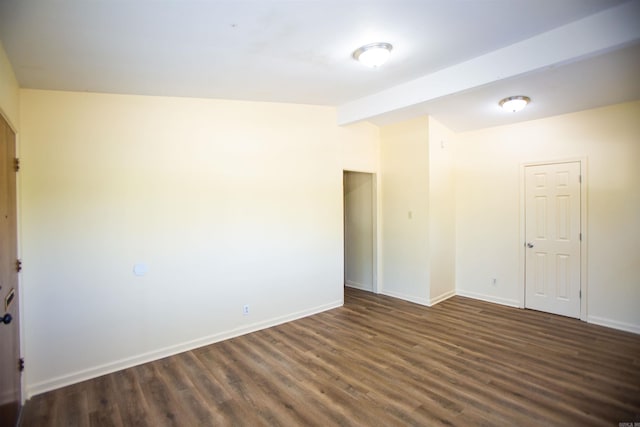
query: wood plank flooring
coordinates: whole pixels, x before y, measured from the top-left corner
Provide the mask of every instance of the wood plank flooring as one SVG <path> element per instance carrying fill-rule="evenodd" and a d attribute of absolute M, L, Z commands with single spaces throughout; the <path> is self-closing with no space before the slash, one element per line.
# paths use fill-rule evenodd
<path fill-rule="evenodd" d="M 347 288 L 344 307 L 129 369 L 34 397 L 25 405 L 22 426 L 353 426 L 515 425 L 586 426 L 593 425 L 616 426 L 621 422 L 640 422 L 640 336 L 543 313 L 505 307 L 457 296 L 431 308 Z"/>

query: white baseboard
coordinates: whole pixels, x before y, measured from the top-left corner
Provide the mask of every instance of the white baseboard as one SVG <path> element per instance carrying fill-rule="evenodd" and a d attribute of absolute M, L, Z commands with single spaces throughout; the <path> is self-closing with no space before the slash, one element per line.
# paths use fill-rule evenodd
<path fill-rule="evenodd" d="M 451 290 L 444 293 L 434 298 L 430 298 L 430 306 L 432 306 L 448 299 L 456 295 L 456 291 L 455 290 Z"/>
<path fill-rule="evenodd" d="M 271 327 L 342 306 L 343 300 L 267 320 L 167 347 L 111 362 L 32 384 L 26 384 L 26 397 L 29 398 L 42 393 L 142 364 L 242 335 Z M 384 290 L 380 293 L 396 298 L 426 306 L 431 306 L 457 295 L 513 307 L 519 307 L 519 301 L 459 290 L 450 291 L 430 300 L 420 297 Z M 640 325 L 636 325 L 595 316 L 588 316 L 587 322 L 599 325 L 633 333 L 640 334 Z"/>
<path fill-rule="evenodd" d="M 467 297 L 488 302 L 494 303 L 507 306 L 518 308 L 520 307 L 519 301 L 515 300 L 509 299 L 471 292 L 463 290 L 457 289 L 455 293 L 460 296 Z"/>
<path fill-rule="evenodd" d="M 632 324 L 601 317 L 593 316 L 587 316 L 586 322 L 623 331 L 640 334 L 640 325 Z M 462 290 L 458 289 L 455 294 L 466 297 L 517 308 L 521 308 L 519 302 L 515 300 L 506 299 Z"/>
<path fill-rule="evenodd" d="M 615 320 L 594 316 L 587 316 L 587 322 L 602 326 L 609 327 L 615 329 L 633 333 L 640 334 L 640 325 L 636 325 L 624 322 L 620 322 Z"/>
<path fill-rule="evenodd" d="M 125 358 L 105 364 L 74 372 L 36 383 L 26 385 L 26 397 L 30 398 L 36 395 L 114 372 L 157 360 L 235 337 L 275 326 L 342 306 L 344 301 L 340 300 L 324 305 L 255 323 L 230 330 L 181 343 L 156 350 Z"/>
<path fill-rule="evenodd" d="M 381 294 L 396 298 L 415 303 L 426 306 L 430 306 L 430 301 L 426 298 L 416 296 L 408 295 L 384 289 L 379 293 Z"/>
<path fill-rule="evenodd" d="M 345 281 L 345 286 L 352 288 L 373 292 L 373 290 L 372 286 L 366 285 L 356 282 L 348 280 Z"/>

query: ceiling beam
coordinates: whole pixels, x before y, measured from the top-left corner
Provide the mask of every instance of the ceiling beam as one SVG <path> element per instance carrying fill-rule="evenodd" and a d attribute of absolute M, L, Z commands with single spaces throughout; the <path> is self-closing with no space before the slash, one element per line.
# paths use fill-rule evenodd
<path fill-rule="evenodd" d="M 640 1 L 634 0 L 598 13 L 489 53 L 419 78 L 344 104 L 337 108 L 337 121 L 340 126 L 370 119 L 411 107 L 415 107 L 433 100 L 477 87 L 542 69 L 577 61 L 610 51 L 622 48 L 640 40 Z"/>

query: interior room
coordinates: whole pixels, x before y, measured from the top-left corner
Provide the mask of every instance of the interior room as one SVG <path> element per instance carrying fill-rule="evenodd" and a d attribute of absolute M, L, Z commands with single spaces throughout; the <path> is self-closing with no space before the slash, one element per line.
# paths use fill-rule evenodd
<path fill-rule="evenodd" d="M 249 410 L 232 399 L 211 402 L 200 394 L 188 398 L 211 406 L 203 419 L 152 418 L 148 425 L 270 425 L 283 424 L 422 425 L 476 423 L 562 424 L 572 419 L 595 424 L 640 422 L 640 3 L 636 0 L 370 1 L 366 2 L 255 0 L 128 2 L 63 0 L 55 2 L 6 0 L 0 3 L 0 111 L 3 121 L 1 337 L 2 347 L 2 425 L 47 425 L 70 425 L 69 416 L 81 416 L 80 425 L 131 425 L 121 406 L 113 417 L 91 406 L 87 381 L 115 394 L 127 388 L 116 377 L 132 370 L 152 382 L 155 372 L 169 372 L 176 360 L 190 367 L 210 364 L 222 379 L 235 373 L 234 384 L 253 381 L 242 366 L 242 354 L 266 355 L 283 348 L 299 333 L 306 358 L 317 344 L 343 356 L 305 374 L 332 378 L 342 391 L 367 389 L 348 407 L 329 381 L 313 389 L 301 371 L 270 368 L 293 408 L 309 407 L 303 415 L 285 405 L 283 419 L 246 397 Z M 429 392 L 460 381 L 464 366 L 422 365 L 471 351 L 477 386 L 501 383 L 500 370 L 491 371 L 491 362 L 510 350 L 526 360 L 527 323 L 534 348 L 543 348 L 540 336 L 555 340 L 553 363 L 561 363 L 560 353 L 586 363 L 556 389 L 529 396 L 531 412 L 520 410 L 519 389 L 506 392 L 494 414 L 460 388 L 446 391 L 463 399 L 447 405 Z M 422 380 L 397 379 L 413 404 L 378 390 L 364 379 L 386 370 L 383 359 L 403 372 L 414 368 Z M 348 380 L 327 367 L 350 361 L 368 369 Z M 617 387 L 620 395 L 601 393 L 583 410 L 591 387 Z M 168 388 L 194 394 L 197 371 L 193 378 Z M 426 388 L 435 371 L 455 376 Z M 233 412 L 237 418 L 214 418 L 215 405 Z M 356 356 L 362 337 L 380 341 Z M 295 351 L 276 360 L 306 365 Z M 569 399 L 554 406 L 554 392 Z M 434 342 L 453 352 L 440 356 Z M 172 394 L 164 403 L 189 399 Z M 253 396 L 277 395 L 262 388 Z M 401 342 L 386 342 L 387 333 Z"/>

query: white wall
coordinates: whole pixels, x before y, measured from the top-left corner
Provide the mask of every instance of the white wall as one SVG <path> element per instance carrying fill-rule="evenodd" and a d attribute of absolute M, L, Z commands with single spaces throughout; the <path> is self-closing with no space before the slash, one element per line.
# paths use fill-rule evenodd
<path fill-rule="evenodd" d="M 430 304 L 434 304 L 455 294 L 455 190 L 454 167 L 454 133 L 432 117 L 429 117 L 429 246 L 430 268 Z"/>
<path fill-rule="evenodd" d="M 381 144 L 383 251 L 383 270 L 384 282 L 383 293 L 425 305 L 433 305 L 455 294 L 455 184 L 453 162 L 454 133 L 431 117 L 422 117 L 381 128 Z"/>
<path fill-rule="evenodd" d="M 381 292 L 388 295 L 423 304 L 429 305 L 429 162 L 428 118 L 423 117 L 381 128 L 382 219 L 383 229 L 382 245 L 383 249 L 383 286 Z"/>
<path fill-rule="evenodd" d="M 586 236 L 588 263 L 586 283 L 587 319 L 592 322 L 640 333 L 640 190 L 640 101 L 512 125 L 459 134 L 456 138 L 456 270 L 457 293 L 516 306 L 522 304 L 520 291 L 524 283 L 518 268 L 521 256 L 520 217 L 519 207 L 520 167 L 525 162 L 550 161 L 581 157 L 587 157 L 587 221 Z M 499 279 L 495 287 L 489 282 L 492 277 Z"/>
<path fill-rule="evenodd" d="M 345 212 L 344 219 L 345 245 L 345 284 L 352 287 L 369 291 L 374 291 L 374 270 L 375 264 L 374 260 L 375 218 L 375 198 L 374 175 L 367 173 L 347 171 L 344 176 L 344 208 Z"/>
<path fill-rule="evenodd" d="M 335 125 L 335 111 L 331 108 L 261 103 L 21 90 L 23 235 L 25 327 L 26 384 L 31 394 L 343 304 L 343 264 L 343 168 L 362 166 L 362 159 L 378 159 L 378 129 L 367 124 L 341 128 Z M 141 278 L 131 272 L 135 263 L 147 263 L 149 272 Z M 250 315 L 242 316 L 242 305 L 250 304 Z"/>
<path fill-rule="evenodd" d="M 378 225 L 378 283 L 384 293 L 429 305 L 450 294 L 453 279 L 458 293 L 507 304 L 519 305 L 519 169 L 522 162 L 588 157 L 588 320 L 640 333 L 640 254 L 639 129 L 640 103 L 626 104 L 525 123 L 454 135 L 432 118 L 421 118 L 381 129 L 365 124 L 341 128 L 335 126 L 335 111 L 331 108 L 243 102 L 19 90 L 6 56 L 0 51 L 0 109 L 19 130 L 19 148 L 22 152 L 21 243 L 26 267 L 22 277 L 27 392 L 32 394 L 342 304 L 343 271 L 342 170 L 353 170 L 377 173 Z M 132 275 L 135 262 L 147 263 L 150 271 L 144 278 Z M 250 316 L 241 315 L 241 305 L 250 303 Z"/>
<path fill-rule="evenodd" d="M 344 160 L 343 167 L 345 171 L 355 171 L 373 174 L 374 180 L 373 184 L 374 190 L 374 203 L 373 220 L 375 225 L 373 251 L 374 264 L 373 279 L 373 292 L 379 292 L 383 285 L 382 268 L 383 270 L 382 229 L 382 188 L 380 168 L 380 162 L 381 156 L 380 149 L 380 129 L 376 126 L 368 126 L 367 131 L 371 133 L 370 137 L 366 139 L 356 137 L 352 138 L 347 138 L 348 142 L 342 145 L 342 156 Z M 344 132 L 359 132 L 361 128 L 350 126 L 342 128 Z"/>

